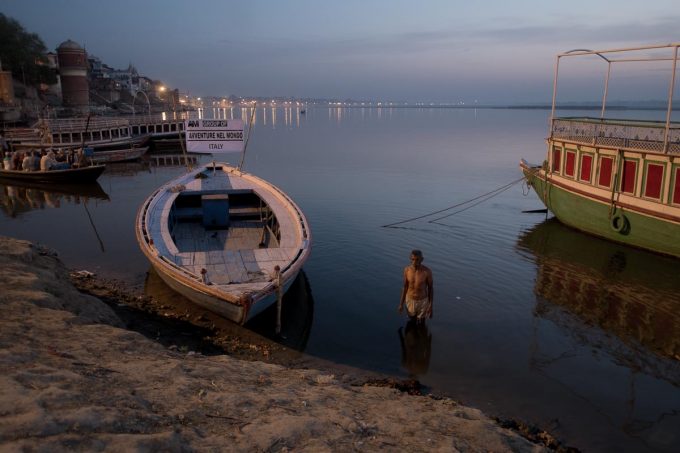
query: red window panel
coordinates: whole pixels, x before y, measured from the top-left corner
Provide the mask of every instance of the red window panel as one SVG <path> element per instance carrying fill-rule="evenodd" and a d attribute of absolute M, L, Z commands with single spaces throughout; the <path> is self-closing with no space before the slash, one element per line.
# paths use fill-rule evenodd
<path fill-rule="evenodd" d="M 558 174 L 560 170 L 561 158 L 561 149 L 559 148 L 554 148 L 553 151 L 553 156 L 552 171 L 554 172 L 558 172 Z"/>
<path fill-rule="evenodd" d="M 646 197 L 657 199 L 661 199 L 661 193 L 663 178 L 663 172 L 664 166 L 659 164 L 655 164 L 649 163 L 647 166 L 647 174 L 645 180 L 645 186 L 644 193 Z"/>
<path fill-rule="evenodd" d="M 636 161 L 629 160 L 625 160 L 623 167 L 623 175 L 621 183 L 621 192 L 626 193 L 634 194 L 636 177 L 637 163 Z"/>
<path fill-rule="evenodd" d="M 599 175 L 598 184 L 607 187 L 611 187 L 612 179 L 613 162 L 613 158 L 609 157 L 600 157 Z"/>
<path fill-rule="evenodd" d="M 565 175 L 573 177 L 575 173 L 575 152 L 566 151 L 565 156 Z"/>
<path fill-rule="evenodd" d="M 673 190 L 673 203 L 678 204 L 680 204 L 680 167 L 679 167 L 675 169 L 674 187 Z"/>
<path fill-rule="evenodd" d="M 589 182 L 591 181 L 592 166 L 593 156 L 585 154 L 581 156 L 580 178 L 582 181 Z"/>

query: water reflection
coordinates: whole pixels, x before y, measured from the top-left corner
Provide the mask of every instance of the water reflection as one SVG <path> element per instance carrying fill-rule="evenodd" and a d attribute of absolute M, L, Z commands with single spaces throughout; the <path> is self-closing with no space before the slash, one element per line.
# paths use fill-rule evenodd
<path fill-rule="evenodd" d="M 426 374 L 429 368 L 431 355 L 432 336 L 425 322 L 419 322 L 415 320 L 409 320 L 405 327 L 400 327 L 398 332 L 399 334 L 402 356 L 401 354 L 401 364 L 409 373 L 413 377 Z"/>
<path fill-rule="evenodd" d="M 149 160 L 140 160 L 142 161 L 128 162 L 107 163 L 104 174 L 110 176 L 118 177 L 125 176 L 132 176 L 138 173 L 151 173 L 151 166 Z"/>
<path fill-rule="evenodd" d="M 276 320 L 276 306 L 272 305 L 248 322 L 245 327 L 280 344 L 295 350 L 304 351 L 310 336 L 313 318 L 314 306 L 310 284 L 304 272 L 300 272 L 283 298 L 280 335 L 275 334 Z M 187 319 L 204 318 L 206 311 L 170 288 L 162 281 L 152 267 L 148 273 L 144 285 L 144 293 L 163 303 L 163 308 L 186 315 Z M 231 330 L 235 332 L 241 327 L 221 317 L 223 330 Z M 210 314 L 211 317 L 220 318 L 216 315 Z"/>
<path fill-rule="evenodd" d="M 665 380 L 675 385 L 680 385 L 680 292 L 680 281 L 677 277 L 680 266 L 680 261 L 600 240 L 571 229 L 552 219 L 537 226 L 519 238 L 518 249 L 531 253 L 538 266 L 534 292 L 538 296 L 534 312 L 537 317 L 550 320 L 564 329 L 579 341 L 606 351 L 621 365 Z M 606 336 L 598 335 L 593 326 L 600 328 Z M 613 334 L 619 341 L 608 339 Z"/>
<path fill-rule="evenodd" d="M 34 210 L 50 208 L 59 208 L 63 204 L 76 204 L 85 203 L 90 199 L 109 200 L 109 196 L 98 183 L 87 184 L 57 185 L 14 181 L 9 184 L 0 183 L 0 208 L 8 217 L 17 217 L 24 213 Z"/>
<path fill-rule="evenodd" d="M 295 350 L 304 351 L 310 336 L 313 321 L 314 309 L 314 302 L 310 285 L 306 275 L 302 270 L 282 299 L 281 334 L 277 336 L 275 332 L 276 322 L 276 306 L 272 305 L 247 323 L 246 327 Z"/>

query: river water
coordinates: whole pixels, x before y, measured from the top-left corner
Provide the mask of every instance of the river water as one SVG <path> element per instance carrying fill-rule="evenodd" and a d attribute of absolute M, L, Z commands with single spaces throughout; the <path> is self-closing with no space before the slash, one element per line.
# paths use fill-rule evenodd
<path fill-rule="evenodd" d="M 518 183 L 503 191 L 493 192 L 520 178 L 519 158 L 540 163 L 544 157 L 549 111 L 507 109 L 309 108 L 304 115 L 297 109 L 259 109 L 245 160 L 245 169 L 272 182 L 288 193 L 304 210 L 313 231 L 313 253 L 304 268 L 314 312 L 303 343 L 306 352 L 336 362 L 406 377 L 414 377 L 436 394 L 445 394 L 500 418 L 515 418 L 548 430 L 568 445 L 589 451 L 680 451 L 680 261 L 616 245 L 573 231 L 543 213 L 522 212 L 543 208 L 535 195 Z M 132 163 L 111 166 L 88 193 L 46 193 L 38 188 L 0 186 L 0 234 L 32 240 L 58 249 L 62 260 L 73 269 L 85 269 L 143 287 L 149 266 L 137 246 L 133 228 L 137 207 L 157 187 L 185 169 Z M 413 248 L 421 249 L 435 277 L 435 314 L 425 329 L 412 327 L 397 312 L 404 267 Z M 456 208 L 390 228 L 383 226 L 473 200 Z M 241 156 L 227 156 L 225 160 L 236 163 Z M 635 112 L 621 112 L 620 116 L 635 116 Z"/>

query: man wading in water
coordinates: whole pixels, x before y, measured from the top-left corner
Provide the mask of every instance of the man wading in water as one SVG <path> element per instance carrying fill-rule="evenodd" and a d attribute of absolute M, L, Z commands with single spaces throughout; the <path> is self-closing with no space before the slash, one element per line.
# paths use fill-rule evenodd
<path fill-rule="evenodd" d="M 406 305 L 407 313 L 410 318 L 419 322 L 424 322 L 426 318 L 432 318 L 433 312 L 433 282 L 432 273 L 430 269 L 422 264 L 423 256 L 421 250 L 413 250 L 410 256 L 411 264 L 404 269 L 404 285 L 402 290 L 400 303 L 398 309 L 399 313 L 403 312 L 404 305 Z"/>

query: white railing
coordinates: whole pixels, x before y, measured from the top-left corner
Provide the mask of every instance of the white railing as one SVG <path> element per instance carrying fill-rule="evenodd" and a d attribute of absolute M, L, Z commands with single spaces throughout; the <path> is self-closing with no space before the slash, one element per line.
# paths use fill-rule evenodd
<path fill-rule="evenodd" d="M 554 118 L 552 126 L 551 138 L 560 139 L 593 146 L 601 146 L 638 151 L 662 153 L 680 154 L 680 123 L 671 123 L 668 132 L 667 144 L 665 149 L 666 124 L 663 122 L 596 119 L 592 118 Z"/>
<path fill-rule="evenodd" d="M 183 123 L 186 115 L 178 114 L 178 118 L 172 118 L 168 117 L 164 118 L 162 114 L 153 114 L 151 115 L 139 115 L 131 116 L 127 118 L 131 125 L 154 124 L 177 123 Z"/>
<path fill-rule="evenodd" d="M 41 129 L 46 128 L 53 133 L 70 132 L 82 132 L 86 130 L 90 131 L 95 130 L 105 130 L 123 128 L 129 126 L 129 120 L 121 118 L 111 118 L 91 117 L 88 125 L 88 118 L 50 119 L 47 120 L 43 119 L 35 123 L 33 127 L 37 129 Z"/>

